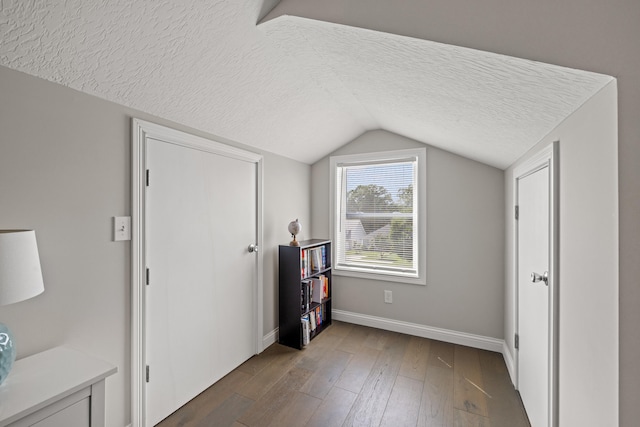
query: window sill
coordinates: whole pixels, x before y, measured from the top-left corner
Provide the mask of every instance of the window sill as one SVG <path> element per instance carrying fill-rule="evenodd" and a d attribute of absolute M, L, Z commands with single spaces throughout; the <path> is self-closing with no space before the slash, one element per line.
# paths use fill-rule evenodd
<path fill-rule="evenodd" d="M 351 277 L 364 279 L 400 283 L 415 285 L 426 286 L 426 277 L 418 277 L 407 275 L 396 274 L 389 272 L 380 272 L 360 271 L 354 268 L 347 268 L 337 266 L 333 268 L 333 275 L 338 276 Z"/>

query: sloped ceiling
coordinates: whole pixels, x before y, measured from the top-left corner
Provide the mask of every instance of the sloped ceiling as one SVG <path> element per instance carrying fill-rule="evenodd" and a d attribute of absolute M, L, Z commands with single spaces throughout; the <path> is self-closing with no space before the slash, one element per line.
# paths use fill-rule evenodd
<path fill-rule="evenodd" d="M 366 131 L 380 128 L 421 141 L 500 168 L 508 166 L 612 79 L 605 76 L 392 34 L 291 16 L 281 16 L 256 26 L 260 14 L 266 13 L 261 0 L 225 1 L 195 0 L 189 2 L 112 0 L 108 2 L 9 0 L 0 1 L 0 65 L 33 75 L 182 124 L 311 164 Z"/>

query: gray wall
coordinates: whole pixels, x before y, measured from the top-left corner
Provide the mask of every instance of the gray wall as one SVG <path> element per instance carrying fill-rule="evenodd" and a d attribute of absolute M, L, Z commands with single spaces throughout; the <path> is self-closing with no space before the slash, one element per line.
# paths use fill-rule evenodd
<path fill-rule="evenodd" d="M 244 148 L 239 144 L 199 132 L 21 73 L 0 66 L 0 228 L 32 228 L 36 230 L 45 282 L 45 292 L 36 298 L 0 308 L 0 319 L 15 332 L 19 358 L 58 345 L 65 344 L 105 359 L 118 367 L 118 374 L 107 379 L 107 426 L 122 427 L 130 423 L 130 242 L 112 242 L 112 216 L 131 215 L 131 152 L 130 119 L 137 117 Z M 264 334 L 270 333 L 277 325 L 276 244 L 288 242 L 287 223 L 297 217 L 304 224 L 310 224 L 310 207 L 307 195 L 310 184 L 310 166 L 264 152 L 264 246 L 265 279 L 264 284 Z"/>
<path fill-rule="evenodd" d="M 263 220 L 264 288 L 264 303 L 263 326 L 265 335 L 274 331 L 278 326 L 278 245 L 287 244 L 292 239 L 287 229 L 289 222 L 298 218 L 302 225 L 301 233 L 296 237 L 300 240 L 308 239 L 312 237 L 309 226 L 311 222 L 309 190 L 310 186 L 310 166 L 296 161 L 268 153 L 264 153 L 264 216 Z"/>
<path fill-rule="evenodd" d="M 427 285 L 423 286 L 373 280 L 366 280 L 334 275 L 334 309 L 352 312 L 496 338 L 503 338 L 504 280 L 504 183 L 503 171 L 432 147 L 427 146 Z M 329 217 L 329 156 L 312 165 L 312 229 L 315 237 L 330 238 Z M 421 147 L 425 144 L 384 131 L 373 131 L 364 134 L 334 153 L 338 155 Z M 393 305 L 382 302 L 384 289 L 393 290 Z"/>
<path fill-rule="evenodd" d="M 559 280 L 557 284 L 559 291 L 559 380 L 560 426 L 618 426 L 618 202 L 617 191 L 617 92 L 615 81 L 608 85 L 548 135 L 531 153 L 559 139 Z M 514 313 L 513 242 L 514 219 L 511 214 L 514 206 L 513 188 L 514 168 L 528 158 L 530 153 L 505 171 L 507 226 L 506 255 L 505 336 L 509 351 L 513 354 Z"/>

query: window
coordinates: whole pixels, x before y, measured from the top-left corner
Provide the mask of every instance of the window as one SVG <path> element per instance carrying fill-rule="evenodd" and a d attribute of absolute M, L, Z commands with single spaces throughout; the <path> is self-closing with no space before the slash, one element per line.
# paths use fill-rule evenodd
<path fill-rule="evenodd" d="M 335 243 L 334 264 L 335 274 L 419 284 L 425 284 L 426 250 L 426 192 L 426 148 L 387 152 L 331 157 L 332 221 L 333 239 Z"/>

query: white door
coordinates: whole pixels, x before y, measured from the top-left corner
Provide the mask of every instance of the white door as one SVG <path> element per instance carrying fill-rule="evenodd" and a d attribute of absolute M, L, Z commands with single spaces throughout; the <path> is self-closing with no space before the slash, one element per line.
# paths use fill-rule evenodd
<path fill-rule="evenodd" d="M 549 269 L 550 214 L 549 167 L 544 167 L 518 180 L 518 327 L 519 340 L 518 361 L 518 387 L 532 427 L 548 426 L 549 414 L 549 288 L 547 281 L 542 278 Z M 532 281 L 532 274 L 537 274 L 536 281 Z"/>
<path fill-rule="evenodd" d="M 147 138 L 147 161 L 150 183 L 146 189 L 146 262 L 149 269 L 149 284 L 146 288 L 146 361 L 149 368 L 149 379 L 146 390 L 146 425 L 154 425 L 228 373 L 255 353 L 255 325 L 256 255 L 246 250 L 249 245 L 256 242 L 257 228 L 257 172 L 255 163 Z"/>

